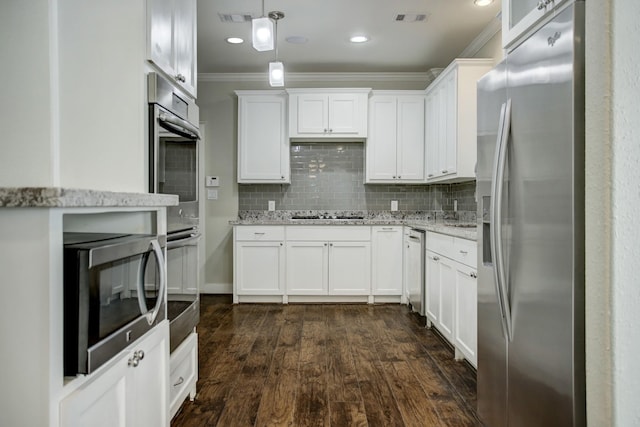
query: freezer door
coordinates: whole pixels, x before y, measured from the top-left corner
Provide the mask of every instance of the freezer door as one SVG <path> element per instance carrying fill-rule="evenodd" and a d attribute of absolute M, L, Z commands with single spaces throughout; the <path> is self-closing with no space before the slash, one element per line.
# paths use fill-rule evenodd
<path fill-rule="evenodd" d="M 478 237 L 478 312 L 477 332 L 478 352 L 477 379 L 478 413 L 480 418 L 487 426 L 502 427 L 507 426 L 507 345 L 503 332 L 501 316 L 494 279 L 493 262 L 491 255 L 490 236 L 493 231 L 489 222 L 490 212 L 492 176 L 502 107 L 506 101 L 506 64 L 503 62 L 478 81 L 477 135 L 477 187 L 479 232 Z"/>
<path fill-rule="evenodd" d="M 502 202 L 507 205 L 511 236 L 507 242 L 509 303 L 512 311 L 513 338 L 508 347 L 508 425 L 513 426 L 584 426 L 584 258 L 584 199 L 583 74 L 581 42 L 584 3 L 578 3 L 566 9 L 517 48 L 508 57 L 507 80 L 512 109 L 510 138 L 507 153 L 509 193 Z"/>

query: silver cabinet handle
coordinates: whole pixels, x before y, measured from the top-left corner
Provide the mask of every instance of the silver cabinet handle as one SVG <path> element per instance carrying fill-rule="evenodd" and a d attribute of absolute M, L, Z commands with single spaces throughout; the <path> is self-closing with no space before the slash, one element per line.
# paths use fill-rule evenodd
<path fill-rule="evenodd" d="M 254 235 L 263 235 L 267 233 L 264 232 L 254 232 Z"/>
<path fill-rule="evenodd" d="M 462 254 L 466 254 L 464 255 L 468 254 L 468 251 L 462 250 L 458 251 Z"/>
<path fill-rule="evenodd" d="M 382 230 L 389 231 L 393 230 L 393 228 L 391 227 L 382 227 Z"/>
<path fill-rule="evenodd" d="M 181 376 L 175 384 L 172 385 L 175 387 L 176 387 L 180 385 L 184 382 L 184 378 Z"/>
<path fill-rule="evenodd" d="M 132 357 L 128 359 L 128 366 L 136 368 L 144 357 L 144 351 L 140 350 L 136 351 L 135 351 Z"/>

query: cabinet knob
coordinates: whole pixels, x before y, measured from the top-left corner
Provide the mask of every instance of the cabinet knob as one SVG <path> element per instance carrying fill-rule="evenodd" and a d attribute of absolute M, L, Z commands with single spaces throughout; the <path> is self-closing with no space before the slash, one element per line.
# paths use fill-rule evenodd
<path fill-rule="evenodd" d="M 470 277 L 475 278 L 477 278 L 477 274 L 475 272 L 471 272 L 470 275 Z"/>
<path fill-rule="evenodd" d="M 537 9 L 540 10 L 544 9 L 546 5 L 544 1 L 539 1 L 537 5 Z"/>
<path fill-rule="evenodd" d="M 128 366 L 136 368 L 139 364 L 139 360 L 138 358 L 134 356 L 128 360 Z"/>
<path fill-rule="evenodd" d="M 396 176 L 391 177 L 394 179 L 396 179 Z"/>
<path fill-rule="evenodd" d="M 444 173 L 448 173 L 448 170 L 442 170 L 443 175 Z"/>
<path fill-rule="evenodd" d="M 468 251 L 462 250 L 458 251 L 462 254 L 466 255 L 467 253 L 468 255 Z"/>
<path fill-rule="evenodd" d="M 326 127 L 324 130 L 324 133 L 327 133 L 328 131 L 328 130 Z"/>
<path fill-rule="evenodd" d="M 176 80 L 183 83 L 187 81 L 186 80 L 185 76 L 179 73 L 175 77 Z"/>
<path fill-rule="evenodd" d="M 333 243 L 330 243 L 329 246 L 332 247 L 333 247 Z"/>
<path fill-rule="evenodd" d="M 278 245 L 283 246 L 283 243 L 282 242 Z"/>
<path fill-rule="evenodd" d="M 330 127 L 329 132 L 330 133 L 334 132 L 333 131 Z"/>
<path fill-rule="evenodd" d="M 428 177 L 433 177 L 433 174 L 428 174 Z"/>
<path fill-rule="evenodd" d="M 285 179 L 285 176 L 283 175 L 282 174 L 281 179 Z"/>
<path fill-rule="evenodd" d="M 138 358 L 140 360 L 144 359 L 145 354 L 143 350 L 140 350 L 135 353 L 135 354 Z"/>
<path fill-rule="evenodd" d="M 324 243 L 325 248 L 328 244 L 326 243 Z"/>
<path fill-rule="evenodd" d="M 401 176 L 399 174 L 398 179 L 401 179 Z"/>
<path fill-rule="evenodd" d="M 435 261 L 439 261 L 440 258 L 436 256 L 435 255 L 432 259 Z"/>

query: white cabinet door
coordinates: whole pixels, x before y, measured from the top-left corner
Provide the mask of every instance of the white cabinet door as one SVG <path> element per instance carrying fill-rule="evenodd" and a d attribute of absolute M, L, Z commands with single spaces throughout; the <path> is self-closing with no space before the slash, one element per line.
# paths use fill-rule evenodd
<path fill-rule="evenodd" d="M 367 137 L 367 100 L 369 89 L 358 88 L 340 89 L 292 89 L 286 90 L 289 94 L 289 138 L 316 138 L 323 139 L 340 138 L 359 139 Z"/>
<path fill-rule="evenodd" d="M 174 0 L 148 0 L 147 4 L 149 41 L 148 52 L 149 59 L 168 75 L 174 77 L 176 73 L 174 60 L 175 56 L 175 47 L 173 39 L 173 23 Z"/>
<path fill-rule="evenodd" d="M 328 97 L 328 126 L 330 134 L 357 135 L 362 132 L 361 103 L 361 96 L 353 94 L 330 94 Z"/>
<path fill-rule="evenodd" d="M 427 134 L 426 152 L 427 164 L 427 182 L 460 182 L 475 179 L 475 169 L 477 146 L 477 105 L 477 80 L 492 67 L 493 61 L 486 59 L 456 59 L 441 73 L 427 89 L 427 108 L 425 125 Z"/>
<path fill-rule="evenodd" d="M 235 270 L 236 294 L 241 295 L 282 295 L 284 291 L 284 272 L 285 262 L 284 257 L 283 242 L 245 241 L 237 241 L 235 245 Z"/>
<path fill-rule="evenodd" d="M 197 17 L 196 6 L 196 0 L 178 0 L 175 4 L 174 27 L 175 61 L 175 65 L 176 77 L 187 92 L 195 96 L 196 92 L 197 74 L 196 53 L 197 49 L 196 44 Z"/>
<path fill-rule="evenodd" d="M 286 98 L 283 92 L 261 92 L 237 91 L 238 97 L 238 183 L 286 183 L 290 182 L 289 146 L 286 131 Z"/>
<path fill-rule="evenodd" d="M 147 18 L 148 36 L 147 57 L 161 71 L 190 95 L 196 98 L 196 83 L 197 77 L 196 54 L 197 48 L 196 44 L 197 20 L 196 0 L 147 0 Z"/>
<path fill-rule="evenodd" d="M 502 0 L 502 47 L 510 50 L 515 48 L 525 37 L 531 28 L 537 25 L 561 5 L 563 5 L 568 0 L 555 0 L 546 5 L 539 0 Z"/>
<path fill-rule="evenodd" d="M 456 315 L 455 324 L 455 340 L 454 345 L 462 352 L 465 357 L 473 366 L 477 366 L 477 276 L 475 270 L 460 263 L 454 263 L 456 276 L 455 283 L 455 311 Z"/>
<path fill-rule="evenodd" d="M 371 287 L 370 275 L 371 263 L 371 246 L 370 242 L 331 242 L 329 245 L 329 269 L 328 273 L 329 281 L 329 286 L 328 290 L 330 295 L 369 295 Z"/>
<path fill-rule="evenodd" d="M 440 256 L 428 250 L 426 252 L 426 264 L 425 268 L 426 276 L 425 280 L 426 316 L 427 318 L 432 324 L 437 325 L 439 320 L 440 306 L 440 263 L 439 265 Z"/>
<path fill-rule="evenodd" d="M 328 292 L 328 242 L 299 242 L 287 242 L 286 249 L 286 286 L 288 295 L 326 295 Z"/>
<path fill-rule="evenodd" d="M 169 427 L 168 391 L 169 365 L 169 322 L 165 320 L 151 332 L 120 355 L 118 360 L 93 374 L 93 378 L 60 402 L 60 426 L 65 427 L 88 426 L 109 427 L 116 426 Z M 139 355 L 137 364 L 132 363 L 136 355 Z"/>
<path fill-rule="evenodd" d="M 454 339 L 455 313 L 455 289 L 456 271 L 454 266 L 455 262 L 441 256 L 439 263 L 439 279 L 438 283 L 440 288 L 439 291 L 439 317 L 436 326 L 443 336 L 453 343 Z"/>
<path fill-rule="evenodd" d="M 297 134 L 323 134 L 327 133 L 329 128 L 328 109 L 328 96 L 323 94 L 310 94 L 302 95 L 297 96 Z"/>
<path fill-rule="evenodd" d="M 423 182 L 425 171 L 424 161 L 425 149 L 425 131 L 424 127 L 425 109 L 425 101 L 423 96 L 400 96 L 397 100 L 397 177 L 400 182 Z"/>
<path fill-rule="evenodd" d="M 402 279 L 403 273 L 403 230 L 402 226 L 382 226 L 378 227 L 372 227 L 372 295 L 403 295 L 403 283 Z"/>
<path fill-rule="evenodd" d="M 386 181 L 392 181 L 397 179 L 397 162 L 396 160 L 397 148 L 396 115 L 396 96 L 374 96 L 369 100 L 369 134 L 366 144 L 366 154 L 367 182 Z"/>

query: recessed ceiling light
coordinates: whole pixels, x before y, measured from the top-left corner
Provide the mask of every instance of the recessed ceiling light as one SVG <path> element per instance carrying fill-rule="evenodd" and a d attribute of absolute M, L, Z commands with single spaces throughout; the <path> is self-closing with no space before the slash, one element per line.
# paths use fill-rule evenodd
<path fill-rule="evenodd" d="M 306 37 L 302 36 L 290 36 L 285 39 L 288 43 L 295 44 L 304 44 L 308 42 L 308 40 Z"/>
<path fill-rule="evenodd" d="M 493 3 L 493 0 L 474 0 L 474 4 L 481 7 L 491 5 L 489 4 Z"/>
<path fill-rule="evenodd" d="M 350 38 L 350 41 L 353 43 L 363 43 L 369 41 L 369 38 L 366 36 L 362 35 L 358 35 Z"/>
<path fill-rule="evenodd" d="M 237 37 L 230 37 L 226 39 L 227 42 L 231 44 L 240 44 L 244 42 L 245 41 L 241 38 Z"/>

